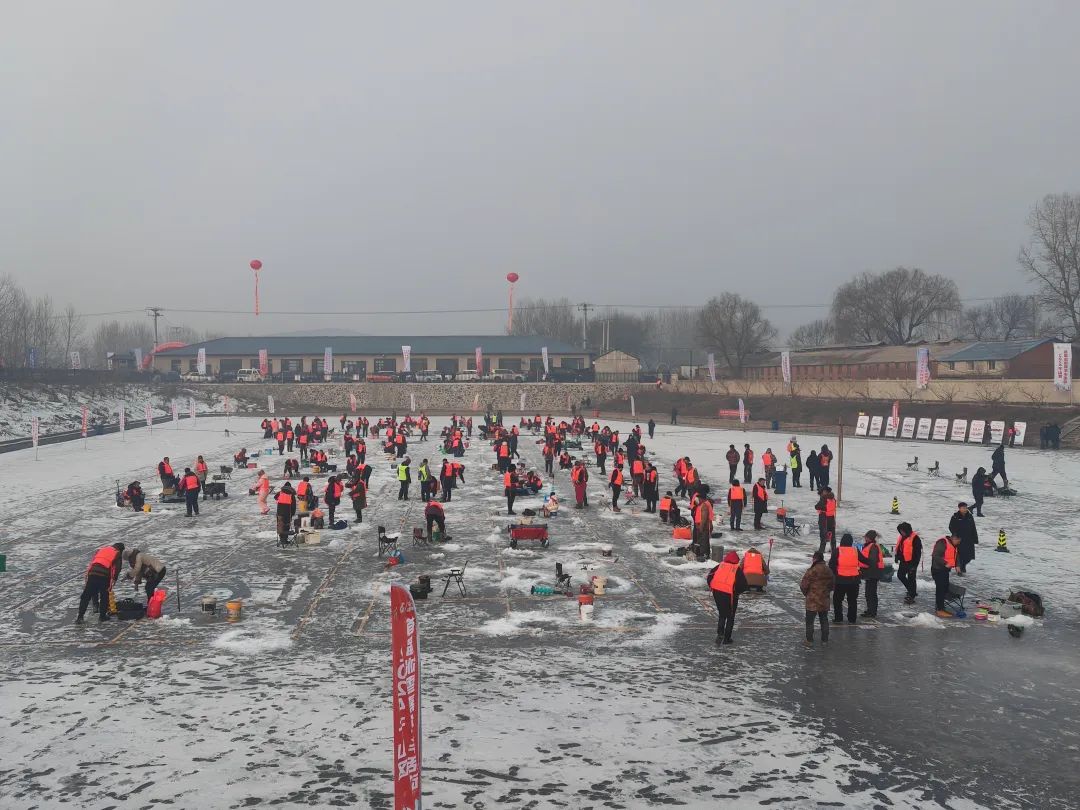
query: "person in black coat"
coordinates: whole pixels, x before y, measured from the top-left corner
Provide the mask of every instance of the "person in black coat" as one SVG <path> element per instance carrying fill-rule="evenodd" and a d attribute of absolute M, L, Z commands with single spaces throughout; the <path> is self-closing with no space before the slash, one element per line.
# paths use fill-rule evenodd
<path fill-rule="evenodd" d="M 1008 488 L 1009 484 L 1005 468 L 1005 462 L 1004 445 L 1002 442 L 994 451 L 991 456 L 992 464 L 992 469 L 990 479 L 992 482 L 999 474 L 1002 479 L 1002 488 Z"/>
<path fill-rule="evenodd" d="M 647 426 L 648 428 L 648 432 L 650 439 L 654 438 L 655 429 L 656 425 L 655 421 L 651 418 L 650 419 Z"/>
<path fill-rule="evenodd" d="M 965 502 L 959 502 L 957 511 L 950 520 L 949 527 L 950 534 L 961 539 L 957 550 L 957 574 L 963 576 L 966 572 L 966 565 L 975 558 L 975 547 L 979 542 L 975 519 Z"/>
<path fill-rule="evenodd" d="M 986 471 L 984 467 L 980 467 L 972 477 L 971 484 L 976 516 L 983 517 L 982 508 L 986 486 Z"/>
<path fill-rule="evenodd" d="M 896 577 L 905 586 L 907 593 L 904 599 L 905 604 L 914 604 L 917 594 L 917 572 L 921 560 L 922 546 L 921 539 L 909 522 L 903 522 L 897 525 L 898 537 L 896 546 L 894 550 L 894 557 L 897 567 Z"/>

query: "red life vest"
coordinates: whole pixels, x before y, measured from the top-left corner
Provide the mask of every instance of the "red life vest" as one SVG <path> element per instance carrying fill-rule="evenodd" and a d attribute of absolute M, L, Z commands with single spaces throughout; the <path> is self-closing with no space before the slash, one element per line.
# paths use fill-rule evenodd
<path fill-rule="evenodd" d="M 752 464 L 754 460 L 754 451 L 747 449 L 744 454 L 744 463 L 748 464 Z"/>
<path fill-rule="evenodd" d="M 303 481 L 297 485 L 296 490 L 296 495 L 299 497 L 306 497 L 310 490 L 310 486 L 309 482 Z"/>
<path fill-rule="evenodd" d="M 768 492 L 767 488 L 759 484 L 755 484 L 753 487 L 753 495 L 755 499 L 766 502 L 768 498 Z"/>
<path fill-rule="evenodd" d="M 884 552 L 881 546 L 876 542 L 869 542 L 864 545 L 864 552 L 869 558 L 869 550 L 874 547 L 876 547 L 878 552 L 878 559 L 876 567 L 879 571 L 885 568 L 884 557 Z"/>
<path fill-rule="evenodd" d="M 103 566 L 106 570 L 110 570 L 120 553 L 117 549 L 112 546 L 107 546 L 97 550 L 87 571 L 95 565 Z"/>
<path fill-rule="evenodd" d="M 632 463 L 631 471 L 633 475 L 644 475 L 644 466 L 643 462 L 639 459 L 635 459 Z"/>
<path fill-rule="evenodd" d="M 168 476 L 173 476 L 173 469 L 170 464 L 166 462 L 162 462 L 163 468 L 163 473 Z"/>
<path fill-rule="evenodd" d="M 945 564 L 948 569 L 952 569 L 956 567 L 957 563 L 957 548 L 953 544 L 949 542 L 948 538 L 941 538 L 945 544 L 944 553 Z"/>
<path fill-rule="evenodd" d="M 825 508 L 825 513 L 826 517 L 835 517 L 836 513 L 836 499 L 831 498 L 826 501 Z"/>
<path fill-rule="evenodd" d="M 199 489 L 199 481 L 196 475 L 192 474 L 184 476 L 183 485 L 184 489 L 190 491 Z"/>
<path fill-rule="evenodd" d="M 614 470 L 611 476 L 611 481 L 612 485 L 621 487 L 623 485 L 624 479 L 621 469 L 616 468 L 618 469 Z"/>
<path fill-rule="evenodd" d="M 199 472 L 208 472 L 208 467 L 205 461 L 199 461 L 196 465 L 196 470 Z"/>
<path fill-rule="evenodd" d="M 907 537 L 898 537 L 898 543 L 895 550 L 896 555 L 898 559 L 904 562 L 912 562 L 914 550 L 913 551 L 914 539 L 919 536 L 915 533 Z"/>
<path fill-rule="evenodd" d="M 729 487 L 728 499 L 734 502 L 743 503 L 745 499 L 745 493 L 741 485 L 736 484 Z"/>
<path fill-rule="evenodd" d="M 837 549 L 838 558 L 837 563 L 837 575 L 843 577 L 855 577 L 859 576 L 860 565 L 858 551 L 852 546 L 842 546 Z"/>
<path fill-rule="evenodd" d="M 672 499 L 666 497 L 661 499 L 659 503 L 659 507 L 660 511 L 670 511 L 672 504 Z"/>
<path fill-rule="evenodd" d="M 749 575 L 764 575 L 763 561 L 760 553 L 752 553 L 748 552 L 744 556 L 742 561 L 744 574 Z"/>
<path fill-rule="evenodd" d="M 277 504 L 282 505 L 292 506 L 294 502 L 294 495 L 292 492 L 280 491 L 276 497 Z"/>
<path fill-rule="evenodd" d="M 710 588 L 713 590 L 733 595 L 736 576 L 738 565 L 724 562 L 719 565 L 711 577 L 709 583 Z"/>
<path fill-rule="evenodd" d="M 508 471 L 504 473 L 504 487 L 508 489 L 512 487 L 512 474 Z"/>

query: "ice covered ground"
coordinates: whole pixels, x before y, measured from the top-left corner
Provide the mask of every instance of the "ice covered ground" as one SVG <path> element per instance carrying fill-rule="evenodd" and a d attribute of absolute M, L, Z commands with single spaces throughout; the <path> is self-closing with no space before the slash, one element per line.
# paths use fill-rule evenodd
<path fill-rule="evenodd" d="M 425 792 L 428 807 L 846 806 L 851 807 L 1074 807 L 1078 781 L 1077 543 L 1080 457 L 1018 449 L 1007 456 L 1017 498 L 988 501 L 979 553 L 964 582 L 975 596 L 997 595 L 1015 583 L 1044 594 L 1049 615 L 1012 640 L 1003 627 L 934 619 L 928 571 L 917 610 L 901 611 L 899 584 L 882 586 L 881 622 L 837 627 L 828 650 L 802 648 L 802 601 L 796 587 L 817 536 L 775 540 L 769 592 L 742 599 L 733 647 L 714 647 L 715 615 L 698 566 L 669 554 L 669 532 L 630 505 L 619 515 L 603 510 L 603 484 L 594 472 L 589 513 L 566 510 L 552 521 L 552 547 L 506 549 L 501 488 L 487 446 L 475 441 L 466 458 L 466 484 L 447 507 L 451 543 L 441 548 L 404 548 L 407 564 L 389 572 L 375 555 L 374 526 L 410 535 L 421 506 L 397 501 L 389 464 L 375 457 L 371 507 L 361 526 L 323 534 L 323 545 L 281 552 L 247 492 L 251 473 L 236 474 L 227 500 L 205 503 L 199 519 L 186 519 L 180 506 L 163 506 L 144 516 L 112 507 L 114 480 L 155 482 L 154 466 L 163 454 L 184 466 L 202 452 L 215 470 L 240 446 L 262 448 L 253 420 L 233 419 L 227 438 L 220 420 L 92 438 L 84 452 L 81 442 L 0 456 L 0 475 L 8 502 L 0 542 L 9 570 L 0 576 L 0 707 L 0 805 L 6 807 L 223 807 L 336 805 L 389 807 L 390 736 L 387 583 L 467 562 L 468 595 L 419 601 L 424 672 Z M 951 474 L 986 462 L 987 448 L 848 440 L 840 529 L 876 528 L 892 540 L 891 497 L 929 542 L 939 536 L 964 491 Z M 179 572 L 183 615 L 170 597 L 166 621 L 72 626 L 83 571 L 95 547 L 118 540 L 150 549 L 167 561 L 171 595 Z M 666 490 L 675 455 L 690 455 L 713 484 L 723 485 L 727 444 L 781 447 L 788 436 L 662 427 L 652 443 Z M 575 587 L 593 573 L 610 578 L 591 624 L 581 623 L 572 599 L 529 596 L 531 583 L 551 583 L 555 560 L 573 574 Z M 199 595 L 244 598 L 244 620 L 235 626 L 197 612 Z M 784 501 L 801 520 L 813 521 L 813 496 L 804 488 Z M 903 469 L 914 454 L 943 462 L 941 479 Z M 768 533 L 743 532 L 734 546 L 767 545 Z M 992 553 L 999 526 L 1008 532 L 1011 555 Z M 436 458 L 438 450 L 414 442 L 410 456 Z M 540 468 L 538 449 L 523 439 L 526 460 Z M 555 488 L 570 502 L 567 476 L 558 474 Z M 805 452 L 827 439 L 800 435 Z M 603 543 L 616 547 L 613 559 L 598 554 Z M 267 464 L 276 480 L 282 462 Z"/>
<path fill-rule="evenodd" d="M 101 387 L 21 385 L 6 383 L 0 389 L 0 440 L 29 437 L 31 433 L 31 416 L 39 416 L 41 435 L 77 430 L 81 427 L 81 410 L 84 405 L 89 409 L 90 423 L 100 422 L 115 423 L 122 403 L 126 406 L 127 418 L 132 421 L 144 419 L 145 405 L 150 402 L 154 418 L 170 415 L 173 398 L 157 393 L 147 386 L 131 384 Z M 225 413 L 222 399 L 199 391 L 181 390 L 175 398 L 181 415 L 187 417 L 190 398 L 195 400 L 198 413 Z M 248 404 L 231 402 L 230 412 L 235 413 L 246 408 Z"/>

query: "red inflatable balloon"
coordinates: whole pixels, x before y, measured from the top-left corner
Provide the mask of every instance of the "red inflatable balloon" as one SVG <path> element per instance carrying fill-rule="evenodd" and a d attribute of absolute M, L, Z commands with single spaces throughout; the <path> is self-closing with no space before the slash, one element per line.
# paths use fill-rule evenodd
<path fill-rule="evenodd" d="M 515 272 L 511 272 L 506 275 L 506 279 L 511 283 L 516 283 L 519 279 L 519 275 Z"/>
<path fill-rule="evenodd" d="M 257 259 L 250 261 L 250 267 L 254 270 L 260 270 L 262 266 L 262 262 Z"/>

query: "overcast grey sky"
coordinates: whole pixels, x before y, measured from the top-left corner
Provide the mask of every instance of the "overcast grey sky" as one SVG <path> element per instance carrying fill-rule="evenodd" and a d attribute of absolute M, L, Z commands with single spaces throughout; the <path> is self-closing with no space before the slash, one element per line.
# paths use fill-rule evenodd
<path fill-rule="evenodd" d="M 521 273 L 517 296 L 558 295 L 599 303 L 692 303 L 727 289 L 763 303 L 827 302 L 834 286 L 861 271 L 904 264 L 955 277 L 965 297 L 1026 289 L 1014 262 L 1029 209 L 1042 194 L 1080 189 L 1079 2 L 536 2 L 532 3 L 47 2 L 5 2 L 0 17 L 0 271 L 87 312 L 144 307 L 251 309 L 251 257 L 263 260 L 262 305 L 267 310 L 504 307 L 507 271 Z M 386 318 L 232 318 L 170 314 L 170 320 L 246 334 L 326 326 L 373 332 L 497 331 L 506 320 L 497 314 Z M 820 310 L 769 311 L 782 327 L 816 317 Z"/>

